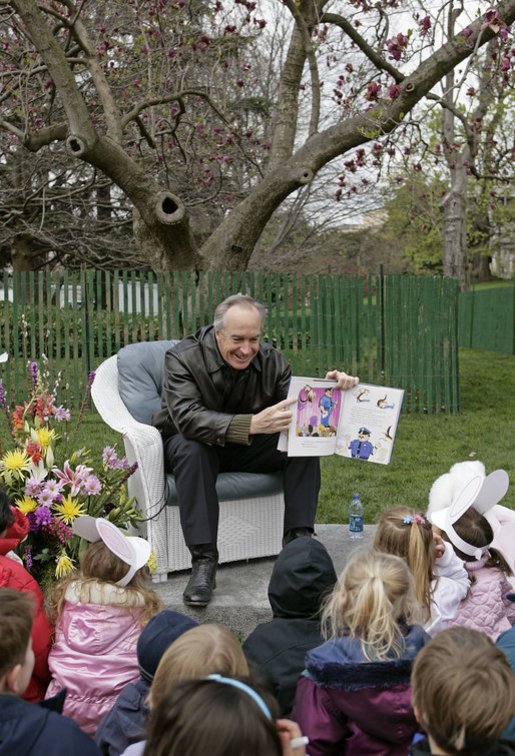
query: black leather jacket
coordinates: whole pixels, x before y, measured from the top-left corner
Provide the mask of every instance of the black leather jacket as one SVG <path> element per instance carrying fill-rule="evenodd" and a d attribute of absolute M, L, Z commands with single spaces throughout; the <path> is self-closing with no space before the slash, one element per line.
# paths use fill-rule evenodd
<path fill-rule="evenodd" d="M 259 351 L 246 370 L 234 370 L 221 357 L 216 340 L 214 327 L 210 325 L 202 328 L 193 335 L 182 340 L 166 352 L 162 396 L 162 409 L 153 416 L 153 425 L 160 430 L 164 438 L 180 432 L 184 437 L 210 444 L 224 445 L 229 441 L 248 443 L 248 430 L 250 416 L 286 398 L 291 372 L 290 366 L 278 350 L 261 341 Z M 226 437 L 231 425 L 230 439 Z M 238 425 L 241 431 L 238 435 Z"/>

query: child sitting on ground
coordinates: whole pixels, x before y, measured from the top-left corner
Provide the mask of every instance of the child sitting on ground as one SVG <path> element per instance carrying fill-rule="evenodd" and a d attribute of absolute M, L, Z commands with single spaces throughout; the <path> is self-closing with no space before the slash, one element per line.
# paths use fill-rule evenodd
<path fill-rule="evenodd" d="M 169 690 L 184 680 L 200 678 L 212 673 L 216 673 L 231 676 L 245 676 L 249 674 L 247 662 L 239 642 L 233 633 L 222 625 L 209 623 L 189 629 L 173 642 L 162 656 L 153 679 L 148 698 L 148 704 L 151 711 L 156 709 Z M 145 740 L 132 744 L 124 751 L 123 756 L 140 756 L 145 748 Z"/>
<path fill-rule="evenodd" d="M 434 532 L 431 524 L 424 515 L 409 507 L 397 507 L 386 511 L 381 517 L 377 527 L 373 546 L 382 551 L 399 556 L 406 561 L 414 577 L 416 597 L 425 609 L 424 626 L 427 633 L 432 636 L 447 627 L 449 622 L 455 617 L 461 600 L 467 595 L 470 585 L 468 574 L 463 564 L 450 546 L 446 546 L 441 537 Z"/>
<path fill-rule="evenodd" d="M 69 576 L 55 586 L 51 598 L 51 615 L 55 623 L 55 642 L 49 656 L 49 665 L 52 677 L 46 696 L 51 696 L 64 687 L 68 690 L 63 712 L 73 718 L 89 735 L 94 735 L 100 719 L 111 709 L 125 685 L 139 678 L 136 645 L 143 626 L 160 608 L 160 601 L 156 592 L 146 587 L 148 571 L 145 566 L 150 554 L 150 546 L 144 539 L 126 536 L 109 521 L 86 516 L 75 519 L 73 526 L 73 532 L 91 542 L 81 561 L 82 574 Z"/>
<path fill-rule="evenodd" d="M 292 716 L 309 739 L 309 756 L 323 756 L 344 753 L 349 756 L 377 753 L 383 756 L 404 756 L 418 727 L 411 706 L 410 675 L 412 662 L 421 648 L 430 640 L 421 625 L 415 624 L 420 614 L 420 607 L 415 597 L 413 578 L 405 561 L 396 556 L 372 550 L 354 556 L 344 570 L 322 616 L 322 623 L 329 641 L 306 654 L 306 670 L 299 679 Z"/>
<path fill-rule="evenodd" d="M 50 679 L 50 674 L 48 666 L 48 656 L 51 645 L 51 628 L 44 609 L 42 593 L 36 581 L 24 567 L 22 563 L 14 557 L 8 556 L 10 552 L 24 540 L 29 531 L 29 523 L 25 515 L 18 509 L 11 506 L 7 495 L 4 489 L 0 486 L 0 586 L 30 593 L 34 597 L 36 604 L 36 612 L 32 629 L 32 647 L 35 658 L 34 667 L 30 681 L 22 697 L 29 702 L 33 702 L 43 699 Z"/>
<path fill-rule="evenodd" d="M 423 649 L 414 662 L 411 681 L 412 685 L 412 702 L 417 719 L 426 733 L 428 739 L 419 741 L 410 748 L 412 756 L 430 753 L 446 756 L 461 754 L 465 756 L 515 755 L 515 741 L 498 741 L 500 735 L 515 712 L 515 676 L 504 655 L 485 634 L 465 627 L 453 627 L 442 632 Z"/>
<path fill-rule="evenodd" d="M 109 756 L 119 756 L 131 744 L 143 740 L 146 736 L 145 726 L 149 711 L 147 701 L 149 690 L 159 663 L 165 651 L 180 635 L 198 625 L 196 621 L 176 611 L 164 610 L 151 618 L 141 633 L 137 643 L 137 654 L 140 677 L 136 682 L 127 684 L 118 697 L 113 707 L 101 720 L 95 736 L 95 741 L 103 753 Z"/>
<path fill-rule="evenodd" d="M 448 472 L 438 477 L 434 482 L 430 490 L 427 514 L 428 519 L 432 521 L 432 513 L 451 506 L 461 492 L 475 479 L 480 482 L 469 504 L 484 515 L 491 525 L 494 537 L 492 545 L 496 550 L 501 552 L 513 572 L 515 572 L 515 511 L 499 503 L 507 493 L 509 486 L 509 477 L 505 470 L 499 469 L 494 471 L 487 475 L 484 464 L 477 460 L 468 460 L 453 465 Z M 515 585 L 515 579 L 512 579 L 512 585 Z"/>
<path fill-rule="evenodd" d="M 456 616 L 448 625 L 464 625 L 486 633 L 495 642 L 500 633 L 510 629 L 515 619 L 515 605 L 505 597 L 512 588 L 507 578 L 512 576 L 512 571 L 501 553 L 491 547 L 493 539 L 493 531 L 487 519 L 475 509 L 471 507 L 461 514 L 463 507 L 451 505 L 451 507 L 434 512 L 432 516 L 433 524 L 442 530 L 442 537 L 452 545 L 458 557 L 463 560 L 471 581 L 471 586 L 467 597 L 461 601 Z"/>
<path fill-rule="evenodd" d="M 277 703 L 266 691 L 262 690 L 249 678 L 236 679 L 218 675 L 211 675 L 207 678 L 182 682 L 168 691 L 153 715 L 147 744 L 144 752 L 145 756 L 267 756 L 304 756 L 306 752 L 300 729 L 296 723 L 285 719 L 276 719 Z"/>
<path fill-rule="evenodd" d="M 31 593 L 19 592 L 9 588 L 0 588 L 0 753 L 15 756 L 36 756 L 40 754 L 50 754 L 54 756 L 96 756 L 100 753 L 93 742 L 73 721 L 46 707 L 44 703 L 29 703 L 20 698 L 30 681 L 34 662 L 34 654 L 32 648 L 31 633 L 36 603 Z"/>
<path fill-rule="evenodd" d="M 320 645 L 323 641 L 320 624 L 321 602 L 334 587 L 336 576 L 331 558 L 321 542 L 312 537 L 302 537 L 293 540 L 284 547 L 277 559 L 273 569 L 268 588 L 268 595 L 273 614 L 272 621 L 258 625 L 243 644 L 243 649 L 248 659 L 259 666 L 279 704 L 281 715 L 288 716 L 291 710 L 298 678 L 303 669 L 306 652 Z"/>

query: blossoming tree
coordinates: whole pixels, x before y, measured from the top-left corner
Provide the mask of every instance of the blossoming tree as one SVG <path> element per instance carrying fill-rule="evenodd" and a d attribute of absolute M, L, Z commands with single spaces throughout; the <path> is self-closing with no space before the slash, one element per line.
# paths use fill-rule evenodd
<path fill-rule="evenodd" d="M 285 8 L 290 15 L 289 41 L 278 74 L 278 85 L 272 108 L 263 99 L 257 51 L 267 20 L 257 15 L 256 3 L 249 0 L 213 0 L 200 7 L 194 2 L 160 0 L 109 4 L 19 0 L 0 0 L 0 9 L 6 30 L 0 61 L 3 79 L 1 128 L 8 137 L 35 152 L 56 141 L 65 145 L 70 159 L 79 160 L 106 174 L 133 204 L 135 237 L 149 265 L 157 270 L 169 268 L 245 269 L 265 225 L 284 200 L 313 181 L 325 166 L 357 148 L 354 163 L 365 160 L 364 146 L 371 145 L 371 154 L 378 160 L 386 137 L 404 126 L 416 106 L 432 95 L 434 87 L 493 38 L 507 38 L 509 26 L 515 18 L 515 0 L 502 0 L 492 6 L 480 1 L 471 4 L 476 14 L 446 38 L 434 33 L 432 21 L 424 9 L 400 0 L 350 0 L 333 8 L 329 0 L 274 0 L 271 6 Z M 197 198 L 191 188 L 185 194 L 186 177 L 195 176 L 198 188 L 212 193 L 212 202 L 220 209 L 208 236 L 192 231 Z M 256 52 L 241 59 L 236 54 L 244 39 Z M 393 11 L 402 11 L 399 30 L 391 28 Z M 441 10 L 453 14 L 458 6 L 452 0 Z M 506 52 L 506 65 L 511 66 L 511 52 Z M 263 117 L 255 116 L 261 106 Z"/>

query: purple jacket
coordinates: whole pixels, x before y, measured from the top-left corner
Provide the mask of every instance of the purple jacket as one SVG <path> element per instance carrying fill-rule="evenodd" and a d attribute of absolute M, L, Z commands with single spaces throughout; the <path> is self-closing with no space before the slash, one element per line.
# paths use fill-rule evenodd
<path fill-rule="evenodd" d="M 67 586 L 66 604 L 56 629 L 56 639 L 49 656 L 49 665 L 52 677 L 46 696 L 50 697 L 63 687 L 68 688 L 63 713 L 75 720 L 86 733 L 94 735 L 100 720 L 112 707 L 126 684 L 137 681 L 140 677 L 136 651 L 137 641 L 142 629 L 138 618 L 142 610 L 143 598 L 138 596 L 139 603 L 125 606 L 116 605 L 129 600 L 129 593 L 123 588 L 99 581 L 83 585 L 80 579 Z M 88 585 L 91 589 L 88 595 L 84 595 Z"/>
<path fill-rule="evenodd" d="M 402 658 L 379 662 L 368 662 L 363 655 L 359 639 L 345 636 L 329 641 L 306 655 L 306 670 L 299 680 L 291 718 L 299 724 L 302 731 L 310 740 L 308 749 L 310 756 L 325 756 L 343 754 L 347 756 L 405 756 L 418 727 L 411 706 L 410 674 L 412 662 L 418 651 L 431 639 L 421 627 L 414 625 L 406 628 L 405 636 L 406 648 Z"/>

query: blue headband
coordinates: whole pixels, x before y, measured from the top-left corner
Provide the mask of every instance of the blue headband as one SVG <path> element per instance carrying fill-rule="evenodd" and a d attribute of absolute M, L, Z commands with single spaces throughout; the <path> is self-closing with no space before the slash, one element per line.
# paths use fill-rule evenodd
<path fill-rule="evenodd" d="M 272 721 L 272 717 L 268 707 L 260 695 L 256 691 L 246 684 L 238 680 L 230 678 L 224 677 L 218 674 L 211 674 L 204 679 L 206 679 L 221 683 L 230 685 L 247 693 L 255 702 L 268 719 Z"/>

